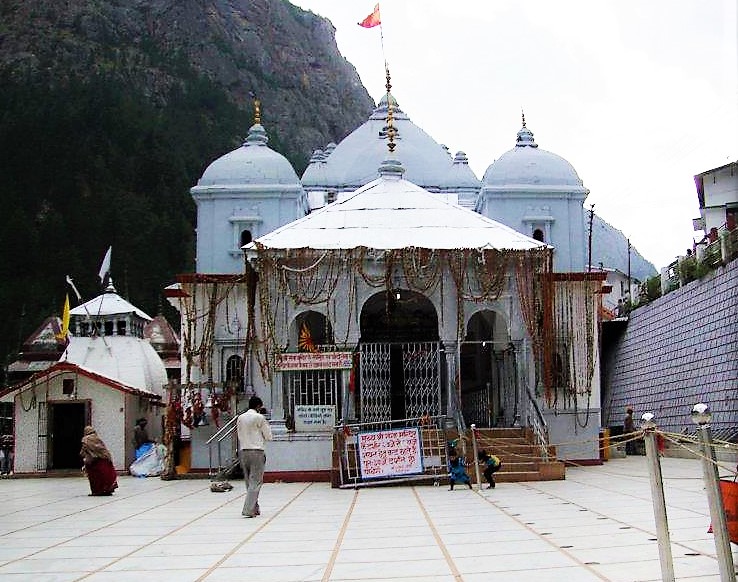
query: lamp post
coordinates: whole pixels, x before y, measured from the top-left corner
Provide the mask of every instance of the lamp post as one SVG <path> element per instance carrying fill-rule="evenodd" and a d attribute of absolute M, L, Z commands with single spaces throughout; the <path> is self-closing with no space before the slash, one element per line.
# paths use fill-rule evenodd
<path fill-rule="evenodd" d="M 697 425 L 700 439 L 704 480 L 706 488 L 719 567 L 721 582 L 734 582 L 736 578 L 726 520 L 723 501 L 719 484 L 719 476 L 715 454 L 712 445 L 712 439 L 710 423 L 711 419 L 711 413 L 709 407 L 701 402 L 693 407 L 691 414 L 692 421 Z"/>
<path fill-rule="evenodd" d="M 644 413 L 641 418 L 647 458 L 650 468 L 649 473 L 652 496 L 653 509 L 656 527 L 662 578 L 663 582 L 675 582 L 675 576 L 671 548 L 670 537 L 663 486 L 662 472 L 656 444 L 654 415 L 650 413 Z"/>

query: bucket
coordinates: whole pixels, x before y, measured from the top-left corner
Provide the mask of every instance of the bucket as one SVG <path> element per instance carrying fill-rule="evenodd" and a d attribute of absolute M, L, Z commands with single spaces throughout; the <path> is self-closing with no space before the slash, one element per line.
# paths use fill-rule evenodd
<path fill-rule="evenodd" d="M 727 528 L 730 542 L 738 544 L 738 482 L 726 480 L 720 480 L 719 484 L 725 512 Z M 712 526 L 709 527 L 708 533 L 712 533 Z"/>

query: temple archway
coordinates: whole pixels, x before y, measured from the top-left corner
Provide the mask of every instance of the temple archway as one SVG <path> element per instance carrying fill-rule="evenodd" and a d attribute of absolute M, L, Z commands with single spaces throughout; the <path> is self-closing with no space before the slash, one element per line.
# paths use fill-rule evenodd
<path fill-rule="evenodd" d="M 492 310 L 482 310 L 473 314 L 467 324 L 467 333 L 460 347 L 460 382 L 461 406 L 465 421 L 469 424 L 473 423 L 480 427 L 511 426 L 519 415 L 518 404 L 516 351 L 508 333 L 506 321 L 502 315 Z"/>
<path fill-rule="evenodd" d="M 429 299 L 419 293 L 403 289 L 396 289 L 389 292 L 380 292 L 369 298 L 363 306 L 360 317 L 361 337 L 359 346 L 360 358 L 357 406 L 357 412 L 362 422 L 380 422 L 441 414 L 441 391 L 442 365 L 436 308 Z"/>
<path fill-rule="evenodd" d="M 428 298 L 419 293 L 403 289 L 397 289 L 390 292 L 381 292 L 374 295 L 365 302 L 360 316 L 361 342 L 405 342 L 438 341 L 439 337 L 438 328 L 438 319 L 436 308 Z"/>

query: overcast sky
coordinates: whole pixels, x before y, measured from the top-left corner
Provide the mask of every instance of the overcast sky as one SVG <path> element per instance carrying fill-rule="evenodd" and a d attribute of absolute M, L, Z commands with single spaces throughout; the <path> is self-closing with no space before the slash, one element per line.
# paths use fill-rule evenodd
<path fill-rule="evenodd" d="M 594 204 L 596 213 L 622 231 L 645 257 L 660 269 L 686 250 L 701 233 L 693 231 L 691 219 L 699 216 L 693 175 L 738 160 L 738 0 L 426 0 L 385 0 L 380 3 L 384 56 L 379 27 L 364 29 L 356 24 L 373 11 L 375 0 L 293 0 L 294 4 L 326 17 L 335 25 L 338 49 L 356 68 L 369 93 L 377 102 L 385 92 L 384 65 L 385 56 L 392 76 L 392 93 L 409 118 L 438 142 L 467 153 L 472 168 L 480 179 L 491 162 L 514 146 L 522 109 L 540 147 L 562 156 L 572 164 L 591 193 L 584 205 Z"/>

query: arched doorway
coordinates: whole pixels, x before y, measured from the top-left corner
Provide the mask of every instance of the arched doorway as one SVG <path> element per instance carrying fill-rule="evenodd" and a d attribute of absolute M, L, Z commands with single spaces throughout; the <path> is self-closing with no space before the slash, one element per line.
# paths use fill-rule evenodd
<path fill-rule="evenodd" d="M 469 424 L 473 423 L 480 427 L 511 427 L 518 415 L 516 350 L 508 334 L 506 324 L 501 315 L 491 310 L 482 310 L 473 314 L 468 323 L 466 336 L 460 347 L 460 378 L 461 406 L 465 421 Z"/>
<path fill-rule="evenodd" d="M 361 336 L 359 347 L 360 353 L 357 412 L 361 422 L 378 422 L 439 415 L 442 409 L 441 394 L 441 382 L 442 376 L 437 312 L 433 304 L 423 294 L 403 289 L 396 289 L 389 292 L 380 292 L 369 298 L 363 306 L 360 317 Z"/>

